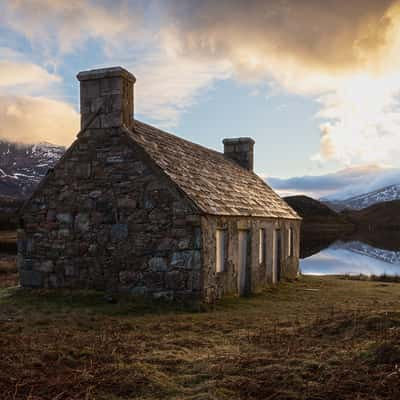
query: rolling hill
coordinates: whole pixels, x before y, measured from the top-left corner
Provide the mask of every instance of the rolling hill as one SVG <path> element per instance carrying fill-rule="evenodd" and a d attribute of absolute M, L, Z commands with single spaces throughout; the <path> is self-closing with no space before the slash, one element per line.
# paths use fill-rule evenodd
<path fill-rule="evenodd" d="M 354 225 L 347 220 L 346 217 L 338 213 L 319 201 L 303 195 L 285 197 L 284 199 L 303 219 L 301 227 L 301 257 L 304 258 L 318 252 L 332 243 L 344 235 L 354 230 Z"/>

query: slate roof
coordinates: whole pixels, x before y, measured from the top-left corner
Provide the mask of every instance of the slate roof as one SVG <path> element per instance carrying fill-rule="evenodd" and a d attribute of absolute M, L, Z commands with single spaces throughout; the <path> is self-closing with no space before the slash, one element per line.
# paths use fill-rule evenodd
<path fill-rule="evenodd" d="M 250 216 L 292 219 L 300 219 L 296 212 L 282 199 L 259 177 L 254 173 L 225 158 L 223 154 L 196 144 L 160 130 L 135 119 L 134 125 L 129 132 L 130 137 L 143 148 L 153 160 L 170 178 L 198 207 L 202 212 L 213 215 Z"/>

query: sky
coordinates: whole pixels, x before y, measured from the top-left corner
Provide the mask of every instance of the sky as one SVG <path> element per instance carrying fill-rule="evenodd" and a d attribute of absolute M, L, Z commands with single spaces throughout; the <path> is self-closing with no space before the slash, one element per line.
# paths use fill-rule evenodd
<path fill-rule="evenodd" d="M 222 150 L 222 139 L 226 137 L 252 136 L 255 140 L 255 170 L 282 194 L 306 193 L 315 197 L 353 194 L 382 184 L 400 183 L 400 0 L 264 0 L 112 0 L 0 0 L 0 139 L 26 143 L 45 141 L 66 146 L 72 143 L 79 128 L 79 87 L 75 75 L 82 70 L 120 65 L 136 75 L 134 116 L 139 119 L 211 148 Z"/>

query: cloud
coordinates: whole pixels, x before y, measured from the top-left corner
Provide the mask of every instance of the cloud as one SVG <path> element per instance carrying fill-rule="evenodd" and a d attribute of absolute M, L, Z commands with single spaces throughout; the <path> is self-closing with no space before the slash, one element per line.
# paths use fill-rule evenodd
<path fill-rule="evenodd" d="M 93 40 L 101 40 L 101 63 L 89 68 L 104 67 L 119 64 L 134 72 L 138 79 L 135 88 L 136 95 L 135 114 L 154 121 L 166 129 L 178 125 L 181 113 L 194 103 L 203 89 L 210 87 L 218 79 L 226 79 L 229 75 L 229 63 L 222 61 L 197 60 L 178 52 L 178 43 L 168 30 L 164 30 L 158 17 L 150 17 L 151 25 L 145 20 L 144 13 L 151 14 L 153 8 L 157 7 L 158 0 L 150 1 L 139 0 L 131 1 L 116 1 L 112 3 L 105 1 L 75 0 L 64 1 L 42 0 L 31 1 L 19 0 L 6 5 L 4 15 L 0 20 L 9 29 L 27 38 L 34 48 L 46 55 L 46 62 L 55 57 L 54 65 L 59 64 L 61 58 L 78 51 L 83 47 L 91 45 Z M 14 74 L 10 64 L 8 73 L 12 74 L 13 79 L 23 76 L 21 69 Z M 5 58 L 15 56 L 8 51 L 3 51 Z M 16 94 L 15 87 L 9 93 Z M 41 93 L 48 98 L 45 90 Z M 157 19 L 160 24 L 153 24 Z"/>
<path fill-rule="evenodd" d="M 370 192 L 393 184 L 400 184 L 400 169 L 394 168 L 384 168 L 374 165 L 366 165 L 348 168 L 336 172 L 323 175 L 295 177 L 287 179 L 276 178 L 272 177 L 267 178 L 268 183 L 283 196 L 300 194 L 304 194 L 314 198 L 341 199 L 345 199 L 357 195 Z"/>
<path fill-rule="evenodd" d="M 2 26 L 25 37 L 37 47 L 44 49 L 48 52 L 54 52 L 64 54 L 83 47 L 89 39 L 97 39 L 105 41 L 109 45 L 125 38 L 131 38 L 130 34 L 137 33 L 142 24 L 137 22 L 142 18 L 144 1 L 134 0 L 129 1 L 117 0 L 112 2 L 105 1 L 75 0 L 16 0 L 9 2 L 3 7 L 0 19 Z"/>
<path fill-rule="evenodd" d="M 397 165 L 400 154 L 400 106 L 396 98 L 400 92 L 400 0 L 325 0 L 273 0 L 266 2 L 256 0 L 188 0 L 184 2 L 176 0 L 118 0 L 111 2 L 104 0 L 15 0 L 6 4 L 0 16 L 0 23 L 3 29 L 17 34 L 28 40 L 34 51 L 42 55 L 44 65 L 50 62 L 57 66 L 65 56 L 95 44 L 101 48 L 99 57 L 106 65 L 120 63 L 132 69 L 138 76 L 136 88 L 138 96 L 137 111 L 167 127 L 177 125 L 180 114 L 196 101 L 198 95 L 217 80 L 232 77 L 246 82 L 266 84 L 275 92 L 281 90 L 317 100 L 320 106 L 316 119 L 321 128 L 321 150 L 311 158 L 323 163 L 328 160 L 336 160 L 346 166 L 370 163 L 385 165 Z M 44 90 L 42 96 L 49 97 Z"/>
<path fill-rule="evenodd" d="M 27 96 L 0 96 L 0 138 L 8 140 L 12 142 L 29 143 L 35 143 L 45 141 L 62 145 L 70 145 L 79 129 L 79 115 L 75 109 L 69 104 L 59 101 L 47 98 Z"/>
<path fill-rule="evenodd" d="M 0 60 L 0 89 L 3 91 L 7 89 L 14 89 L 18 86 L 24 85 L 24 91 L 28 93 L 29 89 L 26 85 L 28 85 L 31 89 L 34 87 L 44 87 L 57 82 L 61 82 L 61 78 L 59 76 L 50 73 L 42 67 L 28 62 L 20 62 L 5 60 Z"/>
<path fill-rule="evenodd" d="M 274 0 L 267 2 L 253 0 L 189 1 L 183 7 L 180 1 L 169 1 L 166 6 L 170 21 L 170 31 L 180 43 L 181 52 L 196 59 L 229 60 L 235 68 L 237 78 L 246 81 L 268 81 L 273 88 L 316 99 L 320 105 L 320 111 L 315 117 L 321 120 L 321 150 L 312 158 L 319 161 L 336 160 L 345 165 L 354 165 L 366 163 L 396 164 L 400 154 L 400 106 L 396 98 L 400 92 L 400 2 L 396 0 L 327 0 L 322 3 L 317 0 Z"/>
<path fill-rule="evenodd" d="M 79 115 L 73 106 L 60 100 L 54 99 L 50 96 L 62 82 L 61 77 L 48 71 L 41 66 L 28 62 L 22 54 L 6 48 L 0 48 L 0 55 L 9 57 L 9 60 L 0 60 L 0 138 L 14 142 L 25 143 L 33 143 L 45 141 L 53 143 L 66 145 L 70 144 L 78 130 Z"/>
<path fill-rule="evenodd" d="M 173 44 L 168 44 L 143 59 L 137 64 L 127 64 L 129 70 L 135 71 L 136 81 L 135 88 L 135 97 L 137 101 L 135 105 L 135 112 L 154 121 L 159 125 L 167 129 L 178 126 L 180 115 L 197 100 L 202 91 L 206 88 L 210 88 L 216 80 L 227 79 L 231 74 L 231 65 L 226 62 L 197 62 L 176 52 Z"/>
<path fill-rule="evenodd" d="M 274 63 L 280 59 L 282 67 L 286 64 L 285 70 L 296 69 L 303 66 L 314 71 L 337 73 L 338 69 L 343 70 L 352 70 L 356 67 L 371 65 L 369 57 L 385 47 L 397 17 L 394 7 L 397 2 L 393 0 L 354 0 L 350 2 L 345 0 L 326 0 L 323 5 L 317 0 L 274 0 L 267 2 L 256 0 L 221 0 L 217 2 L 210 0 L 199 1 L 189 0 L 184 5 L 179 1 L 166 1 L 166 8 L 172 22 L 178 31 L 186 33 L 180 36 L 184 50 L 197 55 L 225 57 L 235 61 L 238 68 L 249 71 L 267 71 L 277 74 L 278 72 L 269 68 L 268 60 Z"/>

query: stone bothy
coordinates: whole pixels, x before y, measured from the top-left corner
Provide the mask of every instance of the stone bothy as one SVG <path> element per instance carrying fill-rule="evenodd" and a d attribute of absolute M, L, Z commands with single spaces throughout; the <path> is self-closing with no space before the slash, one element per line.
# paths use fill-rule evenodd
<path fill-rule="evenodd" d="M 133 88 L 136 78 L 124 69 L 118 67 L 82 72 L 77 75 L 81 86 L 81 129 L 75 141 L 55 167 L 46 176 L 21 211 L 21 227 L 18 233 L 18 262 L 21 286 L 26 287 L 69 288 L 85 288 L 114 291 L 165 298 L 189 297 L 211 302 L 226 294 L 244 295 L 298 274 L 300 218 L 253 170 L 253 140 L 249 138 L 225 139 L 223 154 L 167 133 L 133 118 Z"/>

